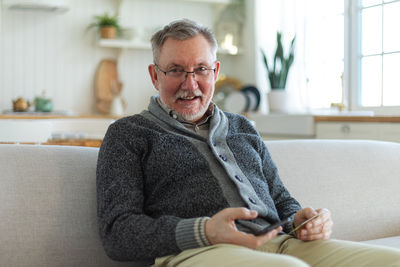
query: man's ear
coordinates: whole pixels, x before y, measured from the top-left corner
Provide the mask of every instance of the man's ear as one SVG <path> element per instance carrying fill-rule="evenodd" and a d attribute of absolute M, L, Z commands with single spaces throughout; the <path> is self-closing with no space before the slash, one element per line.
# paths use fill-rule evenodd
<path fill-rule="evenodd" d="M 214 77 L 214 81 L 215 83 L 218 77 L 220 65 L 220 62 L 218 61 L 216 61 L 216 69 Z"/>
<path fill-rule="evenodd" d="M 154 64 L 150 64 L 148 67 L 148 69 L 153 85 L 157 91 L 158 89 L 159 91 L 158 84 L 158 74 L 156 70 L 156 66 Z"/>

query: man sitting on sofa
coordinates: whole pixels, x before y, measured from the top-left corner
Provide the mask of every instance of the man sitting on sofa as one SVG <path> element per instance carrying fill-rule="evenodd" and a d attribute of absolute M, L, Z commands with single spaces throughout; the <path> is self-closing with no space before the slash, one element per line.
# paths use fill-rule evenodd
<path fill-rule="evenodd" d="M 152 36 L 153 62 L 148 68 L 153 85 L 159 92 L 159 96 L 153 96 L 147 109 L 140 114 L 120 119 L 110 126 L 100 149 L 97 172 L 98 213 L 100 233 L 105 250 L 112 259 L 123 261 L 147 260 L 153 262 L 156 266 L 370 266 L 400 266 L 400 251 L 345 241 L 329 240 L 333 225 L 330 212 L 325 209 L 302 208 L 286 189 L 279 177 L 278 172 L 261 138 L 247 119 L 239 115 L 222 112 L 211 100 L 220 65 L 216 58 L 217 45 L 214 35 L 206 28 L 190 20 L 181 20 L 170 23 Z M 288 218 L 290 222 L 265 233 L 258 233 L 265 227 Z M 319 215 L 297 230 L 293 229 L 315 215 Z"/>

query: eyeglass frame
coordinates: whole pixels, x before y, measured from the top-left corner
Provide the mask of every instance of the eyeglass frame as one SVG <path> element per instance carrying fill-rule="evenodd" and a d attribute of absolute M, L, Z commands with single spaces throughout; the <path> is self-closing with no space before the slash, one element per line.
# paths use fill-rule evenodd
<path fill-rule="evenodd" d="M 188 71 L 182 70 L 183 71 L 179 71 L 179 73 L 186 73 L 184 77 L 186 78 L 183 80 L 186 80 L 189 74 L 193 74 L 193 77 L 196 78 L 196 70 L 192 71 Z M 161 71 L 166 77 L 168 73 L 172 73 L 174 71 L 165 71 L 161 69 L 157 63 L 154 63 L 155 67 L 160 71 Z M 204 71 L 206 70 L 208 71 L 212 70 L 215 75 L 215 71 L 216 73 L 217 68 L 205 68 Z M 171 75 L 170 77 L 172 77 Z M 176 78 L 178 78 L 177 76 Z"/>

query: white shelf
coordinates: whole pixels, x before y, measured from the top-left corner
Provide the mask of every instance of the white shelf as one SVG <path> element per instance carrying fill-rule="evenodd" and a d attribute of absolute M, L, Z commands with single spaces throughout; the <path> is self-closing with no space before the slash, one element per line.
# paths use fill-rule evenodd
<path fill-rule="evenodd" d="M 225 49 L 219 47 L 217 53 L 221 55 L 233 55 L 233 56 L 242 54 L 243 53 L 242 49 L 239 48 L 237 52 L 233 52 L 229 50 Z"/>
<path fill-rule="evenodd" d="M 181 0 L 179 1 L 190 2 L 197 2 L 201 3 L 218 4 L 227 4 L 231 3 L 231 0 Z"/>
<path fill-rule="evenodd" d="M 116 48 L 123 49 L 121 48 L 130 49 L 151 50 L 151 46 L 150 43 L 148 43 L 141 41 L 134 40 L 116 39 L 99 39 L 97 44 L 101 47 L 112 48 Z M 218 54 L 225 55 L 234 55 L 241 54 L 242 52 L 239 48 L 239 50 L 236 54 L 232 53 L 228 50 L 219 48 L 218 50 Z"/>
<path fill-rule="evenodd" d="M 151 45 L 149 41 L 136 40 L 116 39 L 97 39 L 97 45 L 101 47 L 125 49 L 151 50 Z M 171 1 L 199 3 L 210 4 L 220 4 L 224 5 L 233 3 L 237 0 L 169 0 Z M 237 55 L 243 53 L 241 48 L 234 51 L 227 49 L 222 49 L 220 46 L 217 53 L 221 55 Z M 121 9 L 122 3 L 127 0 L 115 0 L 117 3 L 117 10 Z M 154 1 L 162 1 L 160 0 L 151 0 Z M 166 0 L 161 0 L 164 1 Z"/>
<path fill-rule="evenodd" d="M 233 3 L 237 0 L 169 0 L 166 1 L 174 2 L 191 2 L 196 3 L 213 4 L 228 4 Z M 167 0 L 152 0 L 153 1 L 165 1 Z M 121 1 L 125 1 L 123 0 L 118 0 Z"/>
<path fill-rule="evenodd" d="M 121 48 L 138 49 L 149 50 L 152 48 L 151 47 L 150 43 L 146 43 L 141 41 L 134 40 L 116 39 L 99 39 L 97 44 L 101 47 L 116 48 Z"/>

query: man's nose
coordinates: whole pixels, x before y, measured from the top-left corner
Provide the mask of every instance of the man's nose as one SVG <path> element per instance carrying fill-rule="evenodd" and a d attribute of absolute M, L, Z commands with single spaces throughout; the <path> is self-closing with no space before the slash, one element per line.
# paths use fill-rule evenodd
<path fill-rule="evenodd" d="M 183 89 L 197 89 L 198 87 L 198 83 L 195 76 L 195 73 L 188 73 L 187 72 L 186 77 L 182 85 L 183 87 Z"/>

